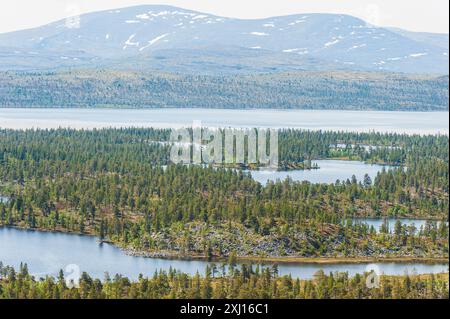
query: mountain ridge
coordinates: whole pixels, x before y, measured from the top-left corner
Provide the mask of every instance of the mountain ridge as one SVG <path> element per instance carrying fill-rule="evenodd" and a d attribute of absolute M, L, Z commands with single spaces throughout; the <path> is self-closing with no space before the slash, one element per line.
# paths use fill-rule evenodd
<path fill-rule="evenodd" d="M 253 73 L 299 71 L 318 71 L 335 70 L 448 74 L 448 42 L 435 35 L 427 36 L 412 35 L 409 31 L 401 31 L 372 26 L 353 16 L 341 14 L 304 13 L 260 19 L 245 19 L 229 18 L 171 6 L 159 5 L 143 5 L 89 13 L 80 16 L 78 28 L 76 19 L 63 19 L 35 28 L 0 34 L 0 71 L 30 70 L 57 70 L 63 68 L 85 68 L 112 67 L 133 69 L 133 65 L 139 65 L 139 69 L 208 74 Z M 185 57 L 176 52 L 190 52 Z"/>

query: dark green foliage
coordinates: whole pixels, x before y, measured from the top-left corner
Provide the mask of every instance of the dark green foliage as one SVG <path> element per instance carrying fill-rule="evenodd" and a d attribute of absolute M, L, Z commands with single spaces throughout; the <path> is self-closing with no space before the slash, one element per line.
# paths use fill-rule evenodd
<path fill-rule="evenodd" d="M 112 129 L 84 131 L 61 130 L 22 131 L 0 130 L 0 193 L 11 198 L 7 204 L 0 204 L 0 224 L 94 234 L 125 247 L 147 252 L 167 251 L 179 254 L 196 254 L 208 257 L 232 255 L 235 250 L 239 255 L 300 256 L 370 256 L 374 255 L 436 257 L 448 256 L 448 230 L 431 221 L 424 229 L 397 228 L 396 234 L 376 233 L 364 225 L 348 223 L 347 219 L 355 216 L 386 217 L 409 217 L 448 221 L 448 136 L 421 136 L 285 131 L 280 132 L 281 158 L 290 161 L 340 156 L 353 157 L 371 161 L 389 162 L 405 166 L 381 172 L 372 183 L 350 179 L 329 185 L 313 184 L 288 180 L 260 185 L 243 172 L 228 169 L 194 166 L 161 166 L 168 163 L 168 146 L 153 141 L 167 141 L 169 131 L 146 129 Z M 380 146 L 375 151 L 367 152 L 358 147 L 334 148 L 339 142 L 347 145 L 364 144 Z"/>
<path fill-rule="evenodd" d="M 295 279 L 290 276 L 277 276 L 276 267 L 258 267 L 244 266 L 240 268 L 232 268 L 226 273 L 220 273 L 221 270 L 208 268 L 204 276 L 196 275 L 192 276 L 172 270 L 165 272 L 156 272 L 153 277 L 149 278 L 140 277 L 138 281 L 132 282 L 128 278 L 117 275 L 112 278 L 107 275 L 104 281 L 91 278 L 88 274 L 83 273 L 77 288 L 68 288 L 62 272 L 57 278 L 49 277 L 37 279 L 30 275 L 25 264 L 17 273 L 13 268 L 3 266 L 0 261 L 0 299 L 125 299 L 129 298 L 138 299 L 439 299 L 449 299 L 448 282 L 448 274 L 413 276 L 409 275 L 392 277 L 388 276 L 381 276 L 379 288 L 368 288 L 366 282 L 370 274 L 366 273 L 351 277 L 346 273 L 331 273 L 327 275 L 322 271 L 317 272 L 314 279 L 310 280 Z"/>
<path fill-rule="evenodd" d="M 160 107 L 191 107 L 240 109 L 245 108 L 377 110 L 426 111 L 448 111 L 448 76 L 439 77 L 399 75 L 376 73 L 364 73 L 324 72 L 320 73 L 304 72 L 260 75 L 214 76 L 142 73 L 106 71 L 77 71 L 62 73 L 18 73 L 6 72 L 0 73 L 0 107 L 100 107 L 104 106 L 117 107 L 149 108 Z"/>

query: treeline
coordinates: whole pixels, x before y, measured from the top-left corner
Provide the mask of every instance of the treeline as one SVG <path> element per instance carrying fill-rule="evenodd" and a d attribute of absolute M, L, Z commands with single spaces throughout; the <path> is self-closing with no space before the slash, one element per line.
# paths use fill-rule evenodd
<path fill-rule="evenodd" d="M 28 73 L 0 72 L 0 107 L 118 107 L 147 108 L 165 107 L 224 108 L 234 109 L 251 108 L 300 109 L 324 109 L 414 111 L 448 111 L 448 89 L 449 81 L 448 77 L 421 77 L 415 76 L 369 73 L 347 73 L 343 72 L 319 73 L 304 72 L 261 75 L 217 76 L 169 74 L 141 72 L 109 71 L 105 70 L 95 71 L 54 72 L 32 72 Z"/>
<path fill-rule="evenodd" d="M 375 134 L 347 134 L 282 131 L 281 144 L 287 143 L 281 156 L 299 156 L 304 153 L 313 158 L 337 142 L 346 144 L 371 142 L 377 145 L 401 146 L 399 161 L 407 166 L 381 171 L 373 182 L 368 176 L 361 182 L 354 177 L 331 184 L 314 184 L 289 180 L 271 182 L 264 186 L 253 180 L 249 174 L 242 171 L 209 167 L 162 165 L 167 162 L 168 146 L 150 141 L 167 138 L 168 130 L 133 129 L 82 131 L 60 129 L 56 130 L 21 131 L 7 130 L 0 131 L 0 194 L 10 198 L 6 203 L 0 203 L 0 224 L 42 229 L 94 234 L 127 248 L 148 252 L 166 251 L 179 254 L 199 254 L 210 257 L 227 256 L 234 252 L 241 255 L 268 256 L 414 256 L 438 258 L 448 256 L 448 228 L 445 223 L 435 222 L 448 220 L 448 137 L 440 136 L 387 136 Z M 379 232 L 364 225 L 348 222 L 353 217 L 406 217 L 432 219 L 424 229 L 402 227 L 394 234 Z M 288 144 L 299 145 L 288 151 Z"/>
<path fill-rule="evenodd" d="M 381 276 L 377 286 L 368 287 L 367 282 L 373 274 L 358 274 L 352 277 L 345 273 L 334 273 L 326 274 L 322 271 L 317 272 L 313 280 L 302 280 L 293 278 L 289 276 L 279 276 L 275 268 L 262 268 L 242 265 L 242 268 L 230 267 L 229 272 L 222 276 L 216 276 L 215 268 L 207 268 L 204 277 L 197 274 L 192 276 L 172 270 L 156 272 L 151 278 L 140 277 L 136 282 L 117 274 L 112 279 L 108 274 L 103 281 L 91 277 L 85 273 L 81 275 L 78 288 L 69 288 L 62 271 L 57 278 L 49 277 L 37 279 L 30 275 L 26 265 L 21 265 L 19 272 L 10 267 L 3 267 L 0 262 L 0 299 L 166 299 L 445 299 L 449 299 L 448 282 L 448 274 L 428 275 Z"/>
<path fill-rule="evenodd" d="M 395 165 L 405 165 L 407 161 L 408 157 L 413 157 L 417 160 L 429 158 L 437 158 L 448 162 L 448 136 L 437 136 L 429 135 L 425 136 L 388 133 L 358 133 L 336 132 L 310 131 L 287 129 L 279 132 L 279 145 L 280 161 L 293 162 L 301 162 L 305 160 L 333 158 L 341 158 Z"/>

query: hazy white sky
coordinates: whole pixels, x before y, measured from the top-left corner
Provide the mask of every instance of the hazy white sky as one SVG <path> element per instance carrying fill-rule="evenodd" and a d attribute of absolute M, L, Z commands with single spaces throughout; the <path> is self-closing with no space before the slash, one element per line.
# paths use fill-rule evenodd
<path fill-rule="evenodd" d="M 239 18 L 260 18 L 287 14 L 320 12 L 335 13 L 347 13 L 361 18 L 373 24 L 384 26 L 393 26 L 415 31 L 448 33 L 449 27 L 449 0 L 443 0 L 161 0 L 157 1 L 141 0 L 0 0 L 0 33 L 42 25 L 65 17 L 76 8 L 82 13 L 141 4 L 167 4 L 218 15 Z"/>

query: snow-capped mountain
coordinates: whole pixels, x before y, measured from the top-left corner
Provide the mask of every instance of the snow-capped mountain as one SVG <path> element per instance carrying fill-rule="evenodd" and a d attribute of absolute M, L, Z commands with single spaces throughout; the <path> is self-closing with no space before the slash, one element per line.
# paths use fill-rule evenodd
<path fill-rule="evenodd" d="M 374 27 L 357 18 L 346 15 L 324 14 L 304 14 L 256 20 L 246 20 L 221 17 L 168 6 L 139 6 L 93 13 L 52 23 L 38 28 L 4 34 L 0 34 L 0 70 L 19 70 L 48 69 L 62 67 L 116 67 L 156 69 L 167 71 L 193 71 L 207 73 L 278 71 L 303 69 L 310 70 L 341 69 L 417 73 L 429 73 L 448 74 L 448 36 L 416 34 L 400 30 Z"/>

